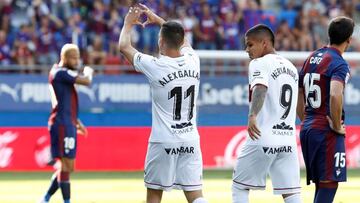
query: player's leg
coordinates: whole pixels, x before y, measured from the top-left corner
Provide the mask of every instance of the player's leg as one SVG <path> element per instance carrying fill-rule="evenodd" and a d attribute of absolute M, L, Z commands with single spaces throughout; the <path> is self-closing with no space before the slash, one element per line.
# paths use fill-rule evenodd
<path fill-rule="evenodd" d="M 187 200 L 190 203 L 207 203 L 207 200 L 203 197 L 202 188 L 203 165 L 202 160 L 202 156 L 200 146 L 200 144 L 198 140 L 192 141 L 181 143 L 178 149 L 179 154 L 176 171 L 175 188 L 183 190 Z"/>
<path fill-rule="evenodd" d="M 270 175 L 272 182 L 273 186 L 274 194 L 281 194 L 283 198 L 285 203 L 301 203 L 301 199 L 300 192 L 301 189 L 300 184 L 300 170 L 298 158 L 297 147 L 296 145 L 280 146 L 275 148 L 281 149 L 277 154 L 275 159 L 270 167 Z"/>
<path fill-rule="evenodd" d="M 338 186 L 338 182 L 346 181 L 346 169 L 345 146 L 345 137 L 336 133 L 332 131 L 327 131 L 324 135 L 324 139 L 321 147 L 319 151 L 319 155 L 317 161 L 318 165 L 317 165 L 319 172 L 318 190 L 314 199 L 314 203 L 332 203 L 334 199 Z"/>
<path fill-rule="evenodd" d="M 173 149 L 176 149 L 176 143 L 149 143 L 146 156 L 145 165 L 144 180 L 147 190 L 146 203 L 158 203 L 161 201 L 163 190 L 170 190 L 174 187 L 176 161 L 178 156 Z"/>
<path fill-rule="evenodd" d="M 60 142 L 59 137 L 59 126 L 55 124 L 56 125 L 51 125 L 49 129 L 50 129 L 49 134 L 50 132 L 50 137 L 51 155 L 52 159 L 56 158 L 61 156 L 61 151 L 59 147 L 60 146 L 59 143 Z M 52 176 L 50 185 L 46 193 L 40 202 L 42 203 L 46 203 L 49 202 L 50 199 L 53 194 L 57 191 L 59 187 L 58 182 L 58 176 L 60 172 L 60 168 L 59 170 L 56 170 Z"/>
<path fill-rule="evenodd" d="M 197 190 L 195 191 L 184 191 L 184 193 L 188 202 L 189 203 L 208 203 L 208 202 L 203 196 L 202 190 Z"/>
<path fill-rule="evenodd" d="M 147 188 L 147 195 L 146 202 L 149 203 L 160 203 L 162 198 L 163 191 L 161 190 L 157 190 L 149 188 Z"/>
<path fill-rule="evenodd" d="M 266 182 L 266 177 L 268 173 L 270 165 L 273 159 L 273 155 L 266 154 L 267 150 L 264 150 L 262 146 L 252 145 L 244 145 L 239 156 L 234 170 L 233 177 L 232 193 L 233 203 L 245 203 L 249 202 L 248 197 L 250 189 L 259 190 L 265 190 Z"/>
<path fill-rule="evenodd" d="M 314 203 L 332 203 L 336 193 L 338 186 L 338 182 L 330 181 L 320 181 L 318 185 L 318 191 L 316 195 L 315 196 Z"/>
<path fill-rule="evenodd" d="M 61 190 L 64 202 L 65 203 L 70 203 L 70 174 L 74 169 L 74 159 L 70 158 L 63 157 L 62 160 L 62 165 L 60 173 L 58 177 L 59 186 Z"/>

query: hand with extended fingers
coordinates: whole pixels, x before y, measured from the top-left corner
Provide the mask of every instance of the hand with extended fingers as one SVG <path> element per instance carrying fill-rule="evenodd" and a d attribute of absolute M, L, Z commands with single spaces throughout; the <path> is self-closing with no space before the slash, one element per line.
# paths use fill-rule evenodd
<path fill-rule="evenodd" d="M 143 27 L 144 27 L 149 24 L 155 23 L 160 25 L 164 23 L 165 22 L 162 18 L 157 15 L 146 6 L 142 4 L 137 4 L 134 6 L 129 8 L 129 10 L 126 16 L 124 21 L 129 24 L 132 25 L 140 25 Z M 148 19 L 144 22 L 141 22 L 140 20 L 140 16 L 143 14 L 145 14 L 147 18 Z"/>

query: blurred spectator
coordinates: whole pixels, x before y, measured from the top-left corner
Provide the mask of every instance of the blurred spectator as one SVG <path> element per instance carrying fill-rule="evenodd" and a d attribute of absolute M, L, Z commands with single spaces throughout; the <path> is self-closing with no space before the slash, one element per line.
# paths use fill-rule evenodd
<path fill-rule="evenodd" d="M 297 50 L 303 51 L 307 51 L 314 50 L 313 41 L 311 34 L 310 27 L 309 17 L 303 15 L 299 15 L 296 21 L 295 27 L 293 31 L 294 32 L 295 40 L 296 38 L 299 44 L 299 49 Z"/>
<path fill-rule="evenodd" d="M 90 64 L 97 65 L 101 65 L 105 64 L 106 58 L 106 53 L 104 49 L 103 41 L 101 36 L 97 35 L 96 35 L 93 40 L 92 44 L 88 47 L 88 59 L 87 63 Z"/>
<path fill-rule="evenodd" d="M 10 45 L 7 42 L 7 36 L 5 31 L 4 30 L 0 30 L 0 64 L 3 65 L 7 65 L 11 64 L 11 59 L 14 54 L 12 53 Z"/>
<path fill-rule="evenodd" d="M 94 34 L 99 35 L 101 35 L 103 38 L 107 30 L 106 18 L 107 14 L 108 14 L 105 6 L 101 0 L 95 0 L 94 5 L 94 10 L 92 11 L 90 16 L 92 17 L 89 23 L 89 31 Z"/>
<path fill-rule="evenodd" d="M 324 4 L 324 3 L 319 0 L 306 0 L 303 7 L 303 12 L 304 16 L 306 16 L 312 18 L 312 19 L 320 16 L 325 14 L 326 12 L 326 8 Z"/>
<path fill-rule="evenodd" d="M 56 16 L 60 19 L 64 21 L 68 19 L 71 15 L 71 5 L 70 0 L 51 0 L 51 10 L 52 14 Z"/>
<path fill-rule="evenodd" d="M 58 53 L 59 47 L 57 47 L 57 42 L 55 38 L 55 33 L 57 29 L 58 28 L 62 28 L 63 26 L 62 22 L 54 16 L 50 15 L 46 15 L 41 18 L 41 22 L 39 30 L 37 32 L 37 47 L 36 51 L 37 61 L 40 64 L 42 64 L 46 65 L 56 63 L 58 59 Z"/>
<path fill-rule="evenodd" d="M 220 30 L 220 35 L 222 39 L 223 49 L 228 50 L 239 50 L 240 48 L 240 44 L 239 31 L 236 17 L 235 13 L 231 10 L 230 10 L 226 13 L 224 21 Z"/>
<path fill-rule="evenodd" d="M 79 49 L 81 54 L 83 50 L 87 48 L 87 37 L 85 32 L 86 26 L 86 25 L 84 21 L 83 22 L 79 13 L 79 12 L 74 12 L 72 16 L 68 19 L 68 24 L 66 28 L 65 29 L 65 42 L 68 43 L 73 43 L 77 45 L 78 45 Z"/>
<path fill-rule="evenodd" d="M 275 34 L 276 40 L 277 41 L 275 45 L 277 50 L 289 51 L 298 50 L 298 43 L 296 43 L 297 41 L 288 24 L 288 21 L 284 20 L 282 20 Z"/>
<path fill-rule="evenodd" d="M 12 0 L 4 0 L 0 1 L 0 19 L 1 25 L 0 29 L 6 32 L 6 33 L 9 32 L 10 24 L 10 16 L 12 12 L 12 10 L 11 6 Z"/>
<path fill-rule="evenodd" d="M 117 10 L 116 9 L 112 9 L 110 13 L 110 20 L 108 21 L 109 35 L 109 54 L 112 55 L 119 55 L 118 42 L 121 29 L 123 25 L 123 18 L 120 18 L 120 17 Z"/>
<path fill-rule="evenodd" d="M 143 43 L 143 51 L 146 53 L 154 53 L 157 49 L 158 34 L 159 30 L 160 29 L 158 25 L 154 24 L 149 24 L 146 29 L 142 29 L 141 35 Z M 148 7 L 149 8 L 156 13 L 160 12 L 159 11 L 159 8 L 158 3 L 154 0 L 147 0 L 146 3 L 146 4 Z"/>
<path fill-rule="evenodd" d="M 34 37 L 31 26 L 25 24 L 20 27 L 20 31 L 17 34 L 16 39 L 14 43 L 14 59 L 15 57 L 17 63 L 21 65 L 35 65 L 34 54 L 36 47 L 36 46 L 34 42 Z"/>
<path fill-rule="evenodd" d="M 193 45 L 193 29 L 195 25 L 195 20 L 192 16 L 188 16 L 186 13 L 186 10 L 183 8 L 181 8 L 177 10 L 177 13 L 178 17 L 177 21 L 183 25 L 185 33 L 185 37 L 191 45 L 192 43 Z"/>
<path fill-rule="evenodd" d="M 295 9 L 295 4 L 294 0 L 290 0 L 286 5 L 286 7 L 282 9 L 279 13 L 278 18 L 278 22 L 283 22 L 281 21 L 286 20 L 288 25 L 290 29 L 293 29 L 295 26 L 295 22 L 298 15 L 297 11 Z"/>
<path fill-rule="evenodd" d="M 203 3 L 202 6 L 201 14 L 195 27 L 195 31 L 197 46 L 198 49 L 202 49 L 213 50 L 216 48 L 216 44 L 215 40 L 217 33 L 217 27 L 214 16 L 212 15 L 209 4 Z"/>
<path fill-rule="evenodd" d="M 31 5 L 29 8 L 28 6 L 27 15 L 30 21 L 29 23 L 30 23 L 36 27 L 39 26 L 42 17 L 50 14 L 50 10 L 47 4 L 41 0 L 33 0 Z"/>
<path fill-rule="evenodd" d="M 218 7 L 218 12 L 217 10 L 218 16 L 220 20 L 218 23 L 221 23 L 225 21 L 227 13 L 232 12 L 234 16 L 234 19 L 238 19 L 237 5 L 236 5 L 234 1 L 230 0 L 220 0 Z"/>
<path fill-rule="evenodd" d="M 246 0 L 245 9 L 244 7 L 242 11 L 243 13 L 244 29 L 247 30 L 256 25 L 262 22 L 262 16 L 263 12 L 260 6 L 259 2 L 258 2 L 254 0 Z"/>

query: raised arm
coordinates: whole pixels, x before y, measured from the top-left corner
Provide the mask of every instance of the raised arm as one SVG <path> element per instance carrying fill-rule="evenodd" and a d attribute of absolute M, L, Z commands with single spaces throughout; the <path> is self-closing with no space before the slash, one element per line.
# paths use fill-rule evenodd
<path fill-rule="evenodd" d="M 134 56 L 138 51 L 132 46 L 131 41 L 131 33 L 132 27 L 136 24 L 142 24 L 139 22 L 139 18 L 142 13 L 141 9 L 137 7 L 130 7 L 129 11 L 125 17 L 124 24 L 120 34 L 119 41 L 119 47 L 120 51 L 127 59 L 132 65 L 133 63 L 133 58 Z"/>
<path fill-rule="evenodd" d="M 93 74 L 94 70 L 90 67 L 89 66 L 85 66 L 83 72 L 83 74 L 82 75 L 78 75 L 75 80 L 76 85 L 77 84 L 89 86 L 92 82 Z"/>

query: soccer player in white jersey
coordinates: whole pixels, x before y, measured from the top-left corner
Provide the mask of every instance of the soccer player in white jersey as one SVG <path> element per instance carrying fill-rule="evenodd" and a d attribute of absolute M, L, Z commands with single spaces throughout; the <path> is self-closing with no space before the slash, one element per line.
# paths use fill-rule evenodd
<path fill-rule="evenodd" d="M 162 195 L 164 190 L 179 189 L 183 190 L 187 200 L 190 203 L 207 203 L 202 194 L 202 157 L 199 142 L 199 135 L 197 130 L 196 117 L 196 103 L 199 89 L 200 69 L 200 63 L 199 58 L 188 42 L 184 41 L 184 29 L 179 23 L 173 22 L 166 22 L 142 4 L 130 8 L 125 18 L 124 23 L 119 40 L 120 51 L 134 66 L 137 71 L 145 74 L 150 84 L 152 95 L 152 129 L 149 141 L 145 164 L 145 174 L 144 181 L 147 188 L 147 203 L 157 203 L 161 202 Z M 131 44 L 131 30 L 134 24 L 141 24 L 144 26 L 150 23 L 155 23 L 161 26 L 158 43 L 160 54 L 158 58 L 137 51 Z M 139 19 L 142 14 L 147 15 L 147 21 L 143 23 L 139 23 Z"/>
<path fill-rule="evenodd" d="M 298 93 L 298 75 L 297 70 L 291 62 L 276 53 L 274 47 L 274 35 L 271 29 L 265 25 L 259 25 L 255 26 L 248 30 L 245 36 L 246 49 L 251 60 L 249 67 L 249 86 L 250 108 L 248 120 L 248 137 L 246 143 L 242 149 L 238 158 L 236 166 L 234 170 L 232 191 L 233 203 L 248 203 L 249 190 L 264 190 L 268 173 L 272 181 L 273 189 L 274 194 L 282 194 L 285 203 L 300 203 L 300 180 L 297 147 L 295 134 L 296 130 L 295 124 Z"/>

